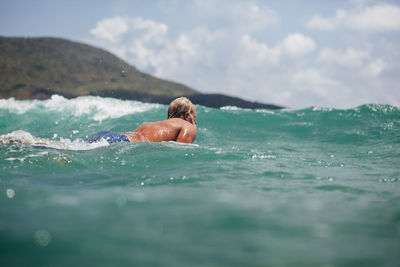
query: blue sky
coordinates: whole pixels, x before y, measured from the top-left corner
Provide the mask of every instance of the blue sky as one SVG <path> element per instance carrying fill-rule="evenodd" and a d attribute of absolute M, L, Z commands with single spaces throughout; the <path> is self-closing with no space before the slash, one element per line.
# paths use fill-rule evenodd
<path fill-rule="evenodd" d="M 116 1 L 0 0 L 0 35 L 29 37 L 44 36 L 54 36 L 87 43 L 103 48 L 115 54 L 139 69 L 159 77 L 183 83 L 203 93 L 221 93 L 241 97 L 248 100 L 278 104 L 295 108 L 318 106 L 348 108 L 368 103 L 392 104 L 400 107 L 400 1 L 346 0 L 325 1 L 311 0 L 262 1 L 232 0 L 210 0 L 186 1 L 182 0 Z"/>

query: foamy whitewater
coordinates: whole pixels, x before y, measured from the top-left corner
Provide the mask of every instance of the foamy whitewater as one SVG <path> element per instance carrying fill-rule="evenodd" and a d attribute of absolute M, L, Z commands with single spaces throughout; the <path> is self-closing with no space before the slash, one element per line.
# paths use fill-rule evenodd
<path fill-rule="evenodd" d="M 109 145 L 106 141 L 92 144 L 82 141 L 88 136 L 102 130 L 121 132 L 131 131 L 144 122 L 166 119 L 167 106 L 99 97 L 82 97 L 68 99 L 55 95 L 49 100 L 20 101 L 0 98 L 0 266 L 373 266 L 399 266 L 400 255 L 400 109 L 394 106 L 370 104 L 345 110 L 317 107 L 311 107 L 299 110 L 253 110 L 230 107 L 215 109 L 198 106 L 197 138 L 193 144 L 181 144 L 173 142 L 149 143 L 121 143 Z"/>

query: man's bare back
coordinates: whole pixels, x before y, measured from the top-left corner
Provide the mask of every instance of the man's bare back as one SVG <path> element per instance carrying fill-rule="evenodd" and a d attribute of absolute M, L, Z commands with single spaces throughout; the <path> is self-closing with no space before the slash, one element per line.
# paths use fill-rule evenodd
<path fill-rule="evenodd" d="M 197 115 L 195 106 L 186 98 L 182 97 L 176 99 L 170 103 L 168 110 L 168 119 L 163 121 L 151 122 L 144 123 L 135 130 L 136 131 L 124 133 L 124 135 L 128 138 L 130 142 L 141 142 L 148 141 L 152 142 L 171 141 L 186 143 L 192 143 L 196 137 L 196 117 Z"/>
<path fill-rule="evenodd" d="M 171 118 L 163 121 L 153 122 L 148 122 L 141 125 L 136 130 L 132 132 L 128 132 L 124 133 L 128 138 L 132 142 L 142 142 L 147 141 L 154 142 L 169 141 L 173 141 L 185 143 L 191 143 L 195 140 L 196 136 L 196 126 L 192 123 L 188 121 L 183 118 Z"/>

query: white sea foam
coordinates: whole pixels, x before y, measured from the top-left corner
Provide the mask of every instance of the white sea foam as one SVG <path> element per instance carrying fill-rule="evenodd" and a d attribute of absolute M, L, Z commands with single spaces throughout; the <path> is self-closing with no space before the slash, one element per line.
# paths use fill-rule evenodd
<path fill-rule="evenodd" d="M 232 110 L 236 111 L 237 110 L 241 110 L 241 108 L 234 106 L 224 106 L 219 108 L 222 110 Z"/>
<path fill-rule="evenodd" d="M 220 106 L 220 110 L 229 111 L 246 111 L 248 112 L 253 110 L 249 108 L 243 108 L 235 106 L 222 106 L 221 108 Z"/>
<path fill-rule="evenodd" d="M 0 109 L 6 109 L 10 112 L 19 114 L 23 114 L 34 109 L 43 108 L 49 111 L 67 112 L 72 115 L 78 117 L 83 115 L 87 115 L 91 118 L 97 121 L 101 121 L 110 118 L 118 118 L 127 115 L 144 112 L 154 108 L 158 108 L 162 106 L 158 104 L 143 103 L 136 101 L 124 100 L 120 100 L 112 98 L 107 98 L 92 96 L 84 96 L 71 99 L 67 99 L 59 95 L 53 95 L 50 99 L 42 101 L 36 100 L 15 100 L 14 98 L 6 99 L 0 99 Z"/>
<path fill-rule="evenodd" d="M 255 112 L 259 113 L 274 114 L 275 114 L 275 111 L 270 110 L 266 109 L 256 109 Z"/>
<path fill-rule="evenodd" d="M 14 161 L 18 161 L 23 162 L 27 159 L 36 157 L 40 157 L 48 155 L 48 152 L 47 151 L 43 151 L 43 152 L 36 153 L 27 155 L 23 157 L 17 158 L 13 157 L 7 158 L 5 160 L 13 162 Z"/>
<path fill-rule="evenodd" d="M 235 113 L 239 111 L 242 112 L 249 112 L 253 111 L 253 109 L 247 108 L 243 108 L 235 106 L 224 106 L 220 107 L 220 110 L 227 111 L 234 111 Z"/>
<path fill-rule="evenodd" d="M 5 109 L 9 111 L 10 112 L 18 114 L 22 114 L 28 111 L 33 109 L 38 105 L 39 101 L 37 100 L 26 100 L 22 101 L 18 100 L 15 100 L 15 98 L 11 98 L 7 99 L 0 99 L 0 109 Z"/>
<path fill-rule="evenodd" d="M 318 106 L 314 106 L 312 109 L 312 111 L 319 111 L 326 112 L 334 110 L 332 109 L 334 108 L 324 107 Z"/>
<path fill-rule="evenodd" d="M 89 150 L 100 147 L 107 146 L 110 144 L 107 141 L 103 139 L 98 142 L 93 143 L 89 144 L 80 139 L 73 140 L 61 138 L 57 141 L 36 137 L 28 132 L 22 130 L 18 130 L 12 132 L 8 134 L 2 135 L 0 137 L 0 143 L 18 143 L 30 146 L 39 147 L 44 147 L 57 149 L 68 150 Z M 10 158 L 7 160 L 22 160 L 15 158 Z"/>

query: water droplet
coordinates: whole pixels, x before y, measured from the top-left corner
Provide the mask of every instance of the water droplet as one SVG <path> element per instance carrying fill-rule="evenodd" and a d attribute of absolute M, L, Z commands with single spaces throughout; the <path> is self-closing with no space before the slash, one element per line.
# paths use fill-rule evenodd
<path fill-rule="evenodd" d="M 12 199 L 15 195 L 15 191 L 12 189 L 7 189 L 6 192 L 8 198 Z"/>
<path fill-rule="evenodd" d="M 48 246 L 51 240 L 51 236 L 49 232 L 45 230 L 37 230 L 34 235 L 34 239 L 39 246 L 43 247 Z"/>

